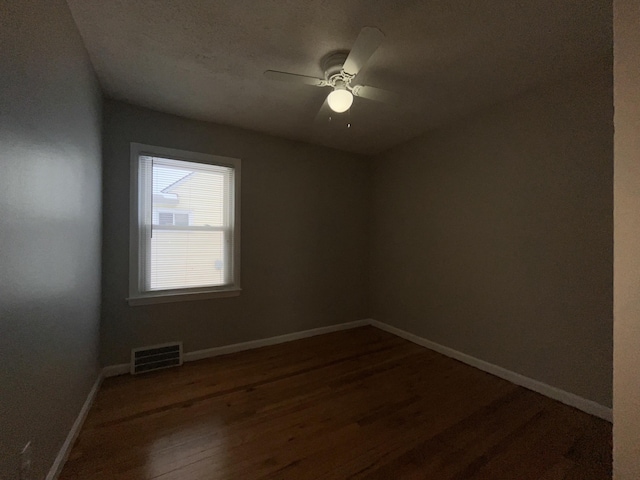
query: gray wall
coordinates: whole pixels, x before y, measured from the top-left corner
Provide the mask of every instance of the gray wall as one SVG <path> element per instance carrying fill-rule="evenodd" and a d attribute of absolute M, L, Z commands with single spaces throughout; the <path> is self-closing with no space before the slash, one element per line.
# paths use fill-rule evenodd
<path fill-rule="evenodd" d="M 367 304 L 368 254 L 367 250 L 369 178 L 369 164 L 365 158 L 328 149 L 285 140 L 240 129 L 186 119 L 107 100 L 104 119 L 104 201 L 102 348 L 103 364 L 108 365 L 129 362 L 130 348 L 181 339 L 187 352 L 367 318 Z M 127 303 L 128 286 L 130 141 L 242 159 L 242 294 L 238 297 L 131 307 Z"/>
<path fill-rule="evenodd" d="M 611 59 L 607 59 L 569 80 L 542 88 L 414 140 L 374 160 L 372 218 L 372 317 L 433 341 L 605 405 L 611 406 L 612 374 L 612 234 L 613 119 Z"/>
<path fill-rule="evenodd" d="M 640 476 L 640 383 L 639 379 L 640 363 L 640 28 L 640 11 L 637 0 L 615 0 L 614 6 L 615 54 L 614 77 L 615 128 L 614 231 L 614 347 L 614 480 L 637 480 Z"/>
<path fill-rule="evenodd" d="M 16 479 L 18 472 L 18 453 L 28 441 L 32 441 L 34 457 L 34 478 L 44 478 L 98 375 L 98 349 L 100 281 L 101 173 L 100 144 L 101 100 L 99 89 L 82 43 L 64 0 L 37 2 L 33 0 L 5 1 L 0 3 L 0 388 L 0 479 Z"/>

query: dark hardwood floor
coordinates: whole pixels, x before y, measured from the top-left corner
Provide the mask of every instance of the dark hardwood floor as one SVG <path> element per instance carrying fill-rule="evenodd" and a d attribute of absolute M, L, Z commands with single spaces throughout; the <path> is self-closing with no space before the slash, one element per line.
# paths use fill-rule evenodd
<path fill-rule="evenodd" d="M 372 327 L 365 327 L 190 363 L 182 367 L 134 377 L 126 376 L 106 379 L 59 479 L 110 479 L 208 480 L 215 479 L 413 479 L 598 480 L 611 478 L 611 424 Z"/>

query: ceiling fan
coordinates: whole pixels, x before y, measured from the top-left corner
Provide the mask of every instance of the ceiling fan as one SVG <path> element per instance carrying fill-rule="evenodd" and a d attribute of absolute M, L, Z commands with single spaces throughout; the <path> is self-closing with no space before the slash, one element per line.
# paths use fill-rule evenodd
<path fill-rule="evenodd" d="M 356 77 L 362 68 L 378 48 L 384 39 L 384 35 L 377 27 L 364 27 L 360 32 L 350 52 L 339 51 L 331 53 L 324 57 L 321 66 L 324 72 L 324 78 L 320 78 L 272 70 L 265 71 L 264 75 L 270 79 L 305 84 L 318 87 L 331 87 L 332 91 L 328 95 L 321 111 L 321 113 L 326 105 L 334 112 L 343 113 L 350 109 L 354 96 L 387 103 L 397 103 L 397 95 L 391 92 L 374 87 L 356 84 Z"/>

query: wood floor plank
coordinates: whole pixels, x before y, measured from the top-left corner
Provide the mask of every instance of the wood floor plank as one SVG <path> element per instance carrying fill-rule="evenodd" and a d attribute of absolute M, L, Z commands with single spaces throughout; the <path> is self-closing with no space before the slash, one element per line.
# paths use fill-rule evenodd
<path fill-rule="evenodd" d="M 105 380 L 59 480 L 81 479 L 102 480 L 321 479 L 436 479 L 601 480 L 611 478 L 611 424 L 372 327 L 365 327 L 185 364 L 181 367 L 134 377 L 124 376 Z"/>

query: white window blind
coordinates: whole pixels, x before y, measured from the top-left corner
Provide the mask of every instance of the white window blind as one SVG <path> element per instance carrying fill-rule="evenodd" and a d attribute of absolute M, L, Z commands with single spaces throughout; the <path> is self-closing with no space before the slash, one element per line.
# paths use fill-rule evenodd
<path fill-rule="evenodd" d="M 138 221 L 139 291 L 146 292 L 228 286 L 234 284 L 234 167 L 207 164 L 146 155 L 138 155 Z"/>

